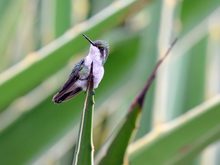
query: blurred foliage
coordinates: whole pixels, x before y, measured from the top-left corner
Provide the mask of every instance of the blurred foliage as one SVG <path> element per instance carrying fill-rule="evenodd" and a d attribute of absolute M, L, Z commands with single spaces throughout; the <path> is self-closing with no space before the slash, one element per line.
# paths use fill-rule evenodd
<path fill-rule="evenodd" d="M 128 146 L 129 150 L 125 158 L 117 156 L 125 161 L 138 162 L 136 158 L 137 154 L 145 164 L 165 164 L 157 161 L 162 154 L 165 160 L 174 160 L 170 164 L 193 163 L 193 159 L 212 143 L 219 139 L 220 127 L 217 121 L 219 114 L 219 107 L 205 106 L 219 97 L 220 87 L 219 83 L 220 49 L 220 0 L 204 1 L 194 0 L 196 1 L 184 0 L 180 1 L 168 0 L 160 1 L 124 0 L 111 1 L 81 0 L 47 1 L 39 0 L 35 1 L 19 0 L 0 0 L 0 85 L 0 164 L 12 165 L 17 164 L 68 164 L 72 159 L 73 147 L 76 143 L 78 126 L 83 105 L 83 93 L 76 98 L 60 105 L 54 105 L 51 101 L 52 96 L 64 82 L 73 66 L 81 57 L 87 55 L 89 46 L 86 41 L 81 37 L 81 33 L 85 33 L 93 39 L 104 39 L 110 43 L 110 55 L 105 67 L 105 75 L 103 80 L 96 92 L 96 102 L 94 118 L 94 130 L 101 130 L 95 132 L 94 138 L 95 144 L 95 153 L 117 130 L 127 114 L 127 110 L 133 99 L 142 88 L 146 80 L 153 68 L 157 59 L 162 56 L 175 36 L 180 36 L 177 44 L 172 53 L 160 69 L 156 81 L 146 97 L 145 102 L 140 118 L 139 126 L 134 137 Z M 190 111 L 199 105 L 198 109 L 203 109 L 206 113 L 197 113 L 204 116 L 204 120 L 198 117 L 192 117 L 192 121 L 199 122 L 194 125 L 179 125 L 174 129 L 170 127 L 186 116 L 196 111 Z M 188 144 L 183 148 L 184 152 L 183 159 L 174 154 L 173 144 L 182 143 L 181 139 L 187 139 L 195 145 L 192 150 L 188 151 Z M 218 165 L 219 146 L 217 142 L 212 156 L 211 165 Z M 152 138 L 143 148 L 138 149 L 141 140 Z M 203 154 L 197 164 L 204 164 L 203 160 L 210 159 L 210 155 Z M 146 152 L 153 157 L 139 156 Z M 178 163 L 177 159 L 183 161 Z M 167 133 L 166 125 L 169 129 Z M 157 136 L 152 136 L 155 132 Z M 96 139 L 100 139 L 97 143 Z"/>

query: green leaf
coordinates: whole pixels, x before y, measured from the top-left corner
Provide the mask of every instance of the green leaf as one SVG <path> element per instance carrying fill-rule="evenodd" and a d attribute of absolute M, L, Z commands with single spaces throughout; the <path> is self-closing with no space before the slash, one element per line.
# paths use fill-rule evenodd
<path fill-rule="evenodd" d="M 7 67 L 10 63 L 10 58 L 13 58 L 6 55 L 8 55 L 6 51 L 11 42 L 14 38 L 19 21 L 23 14 L 22 10 L 26 1 L 24 0 L 17 0 L 19 1 L 14 1 L 4 2 L 4 5 L 0 7 L 1 8 L 3 7 L 4 9 L 0 11 L 1 16 L 0 21 L 0 37 L 1 35 L 0 42 L 0 53 L 1 51 L 0 58 L 1 58 L 0 65 L 0 71 L 1 71 Z"/>
<path fill-rule="evenodd" d="M 220 110 L 220 96 L 216 96 L 216 97 L 204 103 L 182 116 L 171 122 L 167 124 L 162 127 L 161 131 L 156 129 L 141 139 L 133 143 L 129 148 L 129 158 L 131 165 L 140 165 L 144 162 L 151 165 L 174 164 L 178 164 L 185 159 L 190 157 L 192 158 L 208 145 L 216 140 L 220 137 L 220 126 L 219 122 Z"/>
<path fill-rule="evenodd" d="M 91 68 L 90 75 L 88 81 L 88 86 L 85 99 L 84 106 L 82 113 L 80 126 L 79 131 L 78 139 L 75 151 L 73 165 L 93 165 L 94 160 L 93 133 L 92 128 L 93 130 L 93 117 L 94 107 L 94 103 L 93 76 L 93 63 L 91 64 Z"/>
<path fill-rule="evenodd" d="M 121 0 L 116 2 L 109 7 L 105 10 L 100 13 L 89 20 L 77 26 L 47 46 L 43 48 L 37 52 L 30 55 L 24 60 L 9 70 L 5 72 L 0 75 L 0 89 L 2 93 L 5 93 L 4 97 L 0 95 L 0 111 L 2 111 L 13 101 L 17 98 L 25 94 L 38 85 L 44 80 L 57 71 L 63 67 L 68 61 L 71 57 L 70 54 L 74 54 L 79 52 L 85 46 L 86 42 L 81 38 L 81 33 L 87 33 L 91 38 L 96 37 L 101 34 L 105 31 L 117 25 L 125 18 L 139 10 L 144 7 L 144 4 L 148 1 L 142 1 L 130 0 L 125 2 Z M 14 87 L 16 83 L 16 89 Z"/>
<path fill-rule="evenodd" d="M 105 0 L 99 1 L 93 0 L 89 0 L 90 7 L 89 10 L 88 16 L 90 17 L 99 12 L 104 8 L 112 3 L 113 0 Z"/>
<path fill-rule="evenodd" d="M 167 98 L 169 96 L 168 108 L 169 118 L 174 118 L 179 116 L 185 112 L 198 105 L 205 101 L 205 76 L 206 74 L 205 69 L 206 57 L 207 37 L 203 37 L 201 40 L 193 45 L 192 48 L 182 55 L 180 54 L 176 61 L 171 63 L 169 66 L 169 82 L 168 80 L 169 88 L 169 93 L 167 94 Z M 197 82 L 193 81 L 196 76 Z"/>
<path fill-rule="evenodd" d="M 29 164 L 40 155 L 60 138 L 67 132 L 65 131 L 72 129 L 74 125 L 78 123 L 81 110 L 83 108 L 81 105 L 83 101 L 82 94 L 76 98 L 72 101 L 58 106 L 52 103 L 51 100 L 52 96 L 47 99 L 43 102 L 24 114 L 17 120 L 2 132 L 0 132 L 0 156 L 1 164 Z M 11 155 L 14 155 L 12 160 Z"/>
<path fill-rule="evenodd" d="M 205 1 L 204 0 L 202 4 L 200 0 L 193 0 L 195 1 L 188 0 L 184 0 L 182 3 L 182 9 L 180 15 L 181 13 L 181 20 L 183 23 L 183 29 L 184 33 L 190 30 L 190 29 L 194 27 L 206 17 L 210 15 L 212 13 L 219 7 L 220 1 L 220 0 Z"/>
<path fill-rule="evenodd" d="M 187 60 L 185 64 L 185 71 L 187 72 L 185 76 L 185 85 L 184 89 L 186 90 L 182 91 L 185 93 L 183 100 L 184 102 L 183 109 L 187 110 L 192 108 L 200 104 L 204 101 L 205 101 L 205 85 L 206 69 L 206 65 L 204 65 L 208 62 L 206 61 L 207 57 L 206 54 L 207 48 L 207 36 L 203 38 L 186 54 L 184 55 L 187 56 Z M 196 77 L 196 82 L 192 80 Z"/>
<path fill-rule="evenodd" d="M 160 25 L 161 10 L 163 1 L 156 1 L 148 8 L 147 8 L 148 13 L 146 13 L 147 16 L 149 12 L 149 14 L 151 18 L 151 22 L 144 30 L 142 37 L 140 53 L 141 53 L 141 58 L 138 64 L 139 64 L 140 70 L 135 71 L 140 73 L 144 79 L 140 79 L 144 82 L 146 78 L 150 73 L 155 64 L 158 57 L 157 56 L 157 47 L 158 37 Z M 154 85 L 152 85 L 151 89 L 150 89 L 146 98 L 145 99 L 142 113 L 140 119 L 140 123 L 139 127 L 137 131 L 136 138 L 139 138 L 145 135 L 151 129 L 152 121 L 152 117 L 151 119 L 153 109 L 155 90 Z"/>
<path fill-rule="evenodd" d="M 139 115 L 141 111 L 141 108 L 139 104 L 136 104 L 130 112 L 129 112 L 124 120 L 121 125 L 120 128 L 117 133 L 113 136 L 109 140 L 106 145 L 104 145 L 99 154 L 100 155 L 97 155 L 96 163 L 95 164 L 103 165 L 122 164 L 123 164 L 124 156 L 126 150 L 130 140 L 131 136 L 133 132 L 136 127 L 137 120 Z"/>
<path fill-rule="evenodd" d="M 72 13 L 71 8 L 72 10 L 71 5 L 71 0 L 63 0 L 65 1 L 56 0 L 55 3 L 55 36 L 58 37 L 62 35 L 69 27 L 70 29 L 71 23 L 71 11 Z"/>
<path fill-rule="evenodd" d="M 123 123 L 118 132 L 111 140 L 106 143 L 109 144 L 103 147 L 103 151 L 100 151 L 100 156 L 98 156 L 96 163 L 100 165 L 123 164 L 123 163 L 125 152 L 129 143 L 129 141 L 134 130 L 135 129 L 138 117 L 142 109 L 144 102 L 145 97 L 150 88 L 150 87 L 155 79 L 157 72 L 158 69 L 165 59 L 176 42 L 178 40 L 175 40 L 164 56 L 158 61 L 143 88 L 138 95 L 134 100 L 131 105 L 129 109 L 128 113 Z M 108 149 L 107 150 L 107 151 L 104 150 Z"/>

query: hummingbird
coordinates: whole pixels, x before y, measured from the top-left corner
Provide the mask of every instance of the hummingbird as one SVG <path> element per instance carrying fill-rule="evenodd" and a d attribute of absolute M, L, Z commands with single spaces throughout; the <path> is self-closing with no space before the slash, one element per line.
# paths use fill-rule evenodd
<path fill-rule="evenodd" d="M 82 34 L 85 39 L 90 43 L 90 47 L 88 55 L 77 63 L 74 67 L 66 82 L 65 82 L 63 86 L 53 97 L 52 101 L 55 103 L 61 103 L 68 100 L 72 98 L 78 94 L 82 91 L 86 91 L 87 89 L 88 78 L 90 73 L 91 64 L 93 63 L 93 73 L 94 89 L 96 89 L 101 81 L 104 75 L 104 65 L 108 57 L 109 53 L 109 46 L 107 42 L 102 40 L 100 40 L 92 41 L 89 37 L 84 34 Z"/>

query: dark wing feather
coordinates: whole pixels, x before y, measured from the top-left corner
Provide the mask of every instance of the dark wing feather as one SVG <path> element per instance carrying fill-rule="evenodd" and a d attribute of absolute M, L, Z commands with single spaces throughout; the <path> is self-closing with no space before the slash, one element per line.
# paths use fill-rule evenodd
<path fill-rule="evenodd" d="M 76 64 L 72 71 L 72 72 L 69 77 L 67 81 L 65 83 L 61 89 L 55 96 L 62 95 L 66 93 L 74 84 L 79 78 L 79 72 L 83 67 L 83 65 L 85 61 L 83 58 L 78 64 Z"/>
<path fill-rule="evenodd" d="M 73 91 L 67 92 L 61 95 L 59 94 L 60 95 L 55 95 L 53 99 L 54 102 L 57 103 L 63 103 L 61 102 L 66 101 L 70 99 L 76 95 L 79 94 L 80 91 L 81 93 L 82 89 L 81 87 L 77 87 L 72 90 Z"/>
<path fill-rule="evenodd" d="M 72 71 L 72 72 L 69 77 L 69 78 L 65 83 L 64 85 L 60 91 L 61 93 L 61 91 L 65 91 L 65 90 L 70 88 L 79 78 L 79 71 L 83 68 L 84 60 L 83 58 L 78 64 L 76 64 Z"/>

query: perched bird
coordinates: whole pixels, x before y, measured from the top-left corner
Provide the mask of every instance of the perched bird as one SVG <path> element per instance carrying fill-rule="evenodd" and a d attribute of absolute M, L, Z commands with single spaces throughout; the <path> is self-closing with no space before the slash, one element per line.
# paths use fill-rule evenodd
<path fill-rule="evenodd" d="M 97 88 L 104 75 L 104 67 L 103 67 L 108 57 L 109 53 L 109 46 L 107 42 L 101 40 L 93 41 L 87 36 L 84 33 L 83 35 L 85 38 L 90 44 L 90 49 L 88 55 L 75 65 L 68 79 L 63 86 L 60 91 L 56 94 L 54 96 L 52 100 L 56 103 L 62 103 L 62 102 L 70 99 L 82 91 L 86 91 L 88 79 L 90 72 L 91 63 L 93 62 L 93 74 L 94 88 Z"/>

